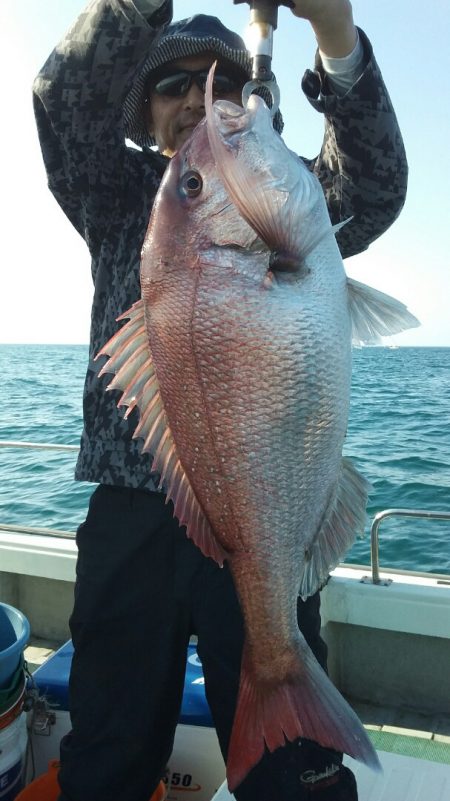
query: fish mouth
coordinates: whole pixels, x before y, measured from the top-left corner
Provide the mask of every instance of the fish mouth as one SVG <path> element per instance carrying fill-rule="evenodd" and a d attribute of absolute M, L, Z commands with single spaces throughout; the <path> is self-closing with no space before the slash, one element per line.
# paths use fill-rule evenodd
<path fill-rule="evenodd" d="M 244 219 L 271 251 L 278 253 L 290 249 L 288 239 L 289 229 L 280 210 L 285 204 L 288 198 L 288 193 L 273 186 L 269 170 L 256 168 L 260 154 L 255 152 L 255 142 L 259 142 L 257 131 L 262 134 L 262 142 L 269 141 L 273 131 L 272 121 L 269 110 L 262 99 L 256 95 L 251 95 L 245 109 L 227 101 L 220 100 L 213 103 L 212 84 L 215 66 L 213 63 L 206 84 L 205 102 L 206 126 L 210 149 L 213 156 L 220 179 L 242 218 Z M 245 146 L 246 141 L 252 143 L 249 152 Z M 278 202 L 273 203 L 273 196 L 278 192 Z M 278 259 L 280 273 L 283 266 L 282 260 Z M 274 265 L 278 261 L 274 256 Z"/>
<path fill-rule="evenodd" d="M 205 98 L 206 129 L 210 148 L 220 178 L 228 194 L 242 217 L 266 245 L 271 254 L 271 271 L 297 277 L 306 276 L 310 272 L 305 267 L 306 259 L 324 237 L 334 232 L 328 217 L 319 214 L 319 225 L 310 225 L 316 204 L 324 202 L 317 178 L 286 146 L 274 129 L 270 111 L 260 96 L 251 94 L 245 109 L 222 99 L 213 103 L 212 87 L 214 64 L 207 79 Z"/>

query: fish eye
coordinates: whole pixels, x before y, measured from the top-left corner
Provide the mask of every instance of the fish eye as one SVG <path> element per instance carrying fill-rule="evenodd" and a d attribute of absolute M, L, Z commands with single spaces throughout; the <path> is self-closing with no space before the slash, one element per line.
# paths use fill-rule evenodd
<path fill-rule="evenodd" d="M 203 186 L 203 181 L 201 176 L 198 172 L 194 170 L 190 170 L 183 175 L 181 179 L 180 186 L 181 191 L 188 197 L 195 197 L 199 195 L 202 190 Z"/>

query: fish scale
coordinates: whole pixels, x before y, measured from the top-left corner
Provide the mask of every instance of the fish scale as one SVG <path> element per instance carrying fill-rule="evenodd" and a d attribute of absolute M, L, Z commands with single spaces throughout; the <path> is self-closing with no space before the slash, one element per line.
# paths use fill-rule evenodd
<path fill-rule="evenodd" d="M 270 113 L 261 99 L 252 95 L 245 110 L 221 100 L 213 105 L 209 78 L 205 118 L 169 165 L 158 193 L 142 251 L 141 274 L 142 299 L 128 314 L 132 321 L 100 351 L 110 357 L 102 371 L 116 373 L 114 387 L 126 380 L 121 403 L 138 406 L 141 417 L 138 432 L 154 456 L 153 469 L 161 473 L 161 485 L 174 504 L 175 514 L 203 553 L 219 562 L 228 561 L 242 610 L 246 635 L 242 661 L 240 686 L 227 763 L 228 784 L 233 790 L 260 759 L 266 746 L 272 750 L 297 737 L 306 737 L 378 767 L 377 756 L 359 720 L 319 666 L 298 629 L 296 611 L 298 593 L 305 597 L 316 591 L 364 527 L 368 485 L 342 453 L 348 415 L 351 374 L 351 336 L 362 342 L 418 324 L 401 303 L 346 277 L 319 182 L 273 131 Z M 143 326 L 147 337 L 147 384 L 140 368 L 133 385 L 133 352 L 142 341 Z M 194 171 L 198 192 L 185 194 L 185 176 Z"/>

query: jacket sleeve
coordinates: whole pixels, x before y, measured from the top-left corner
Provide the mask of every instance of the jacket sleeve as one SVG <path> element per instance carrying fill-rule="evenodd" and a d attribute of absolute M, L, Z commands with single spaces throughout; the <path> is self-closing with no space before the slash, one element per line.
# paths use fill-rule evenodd
<path fill-rule="evenodd" d="M 316 60 L 316 70 L 305 72 L 302 87 L 310 103 L 325 116 L 325 135 L 321 152 L 315 160 L 307 162 L 317 175 L 322 184 L 333 224 L 352 218 L 336 235 L 343 259 L 363 251 L 392 224 L 402 209 L 406 194 L 408 168 L 403 142 L 393 107 L 367 37 L 359 30 L 365 54 L 365 65 L 361 76 L 343 98 L 331 93 L 319 56 Z"/>
<path fill-rule="evenodd" d="M 51 54 L 34 82 L 33 99 L 39 137 L 50 189 L 67 216 L 86 241 L 93 256 L 98 249 L 112 218 L 112 212 L 126 181 L 126 148 L 121 106 L 132 82 L 164 24 L 170 20 L 162 12 L 146 20 L 130 0 L 92 0 Z"/>

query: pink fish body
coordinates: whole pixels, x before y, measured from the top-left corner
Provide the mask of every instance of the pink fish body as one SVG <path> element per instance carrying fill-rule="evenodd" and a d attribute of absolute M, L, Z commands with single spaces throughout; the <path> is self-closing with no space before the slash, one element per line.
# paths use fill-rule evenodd
<path fill-rule="evenodd" d="M 362 340 L 417 324 L 404 306 L 391 298 L 347 279 L 319 182 L 273 130 L 268 108 L 253 95 L 245 111 L 230 103 L 208 101 L 207 116 L 170 164 L 155 203 L 142 253 L 141 272 L 142 299 L 124 316 L 131 319 L 100 353 L 112 356 L 102 370 L 117 373 L 110 387 L 123 389 L 121 404 L 141 410 L 136 436 L 142 436 L 177 518 L 206 556 L 229 562 L 244 617 L 246 634 L 239 696 L 227 763 L 228 786 L 235 788 L 263 755 L 265 745 L 272 750 L 297 737 L 306 737 L 378 767 L 378 758 L 359 720 L 319 666 L 297 627 L 297 595 L 308 596 L 319 588 L 364 526 L 368 484 L 342 455 L 348 416 L 351 370 L 351 335 Z"/>

